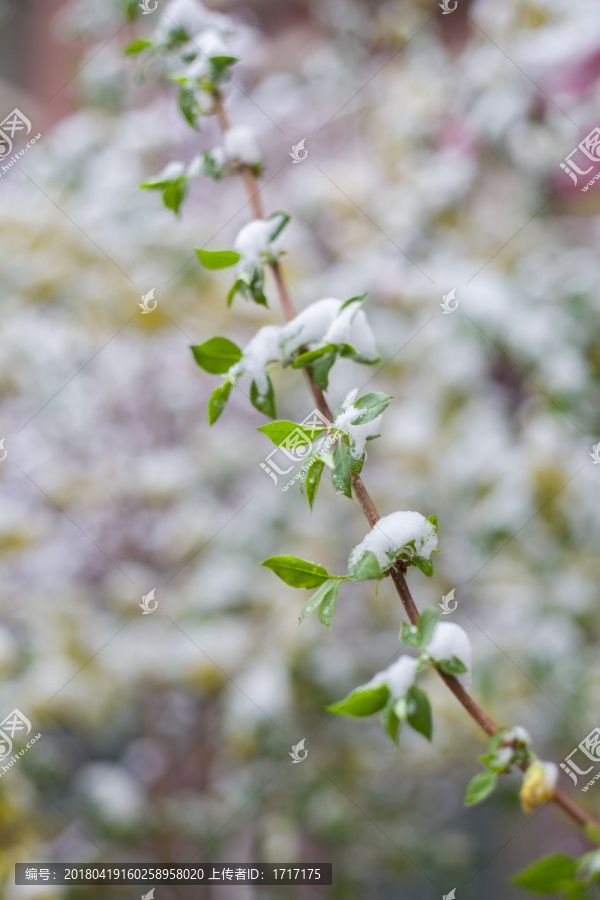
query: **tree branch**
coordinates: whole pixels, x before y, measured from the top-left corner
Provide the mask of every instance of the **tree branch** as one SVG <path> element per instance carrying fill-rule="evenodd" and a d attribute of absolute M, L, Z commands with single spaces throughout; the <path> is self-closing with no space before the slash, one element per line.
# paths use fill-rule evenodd
<path fill-rule="evenodd" d="M 499 731 L 499 726 L 486 714 L 455 677 L 436 669 L 438 675 L 471 717 L 489 737 Z M 415 624 L 419 616 L 419 612 L 406 581 L 404 565 L 398 562 L 390 569 L 390 575 L 410 623 Z M 600 832 L 600 822 L 588 813 L 561 791 L 556 789 L 552 800 L 560 807 L 581 827 L 592 825 Z M 352 486 L 354 495 L 369 523 L 371 529 L 381 518 L 360 476 L 352 472 Z M 256 218 L 265 218 L 258 182 L 250 165 L 240 164 L 239 171 Z M 279 263 L 274 261 L 270 266 L 276 285 L 284 317 L 289 321 L 296 315 Z M 304 367 L 303 371 L 317 408 L 332 423 L 334 418 L 323 392 L 314 380 L 309 368 Z M 222 130 L 227 131 L 230 126 L 220 93 L 215 93 L 214 98 L 214 108 Z"/>

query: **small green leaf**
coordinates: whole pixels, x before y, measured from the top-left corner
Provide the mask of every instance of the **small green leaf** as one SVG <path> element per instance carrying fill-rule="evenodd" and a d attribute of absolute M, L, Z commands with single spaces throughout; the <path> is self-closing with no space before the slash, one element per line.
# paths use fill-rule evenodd
<path fill-rule="evenodd" d="M 230 368 L 242 358 L 243 354 L 241 349 L 234 343 L 226 338 L 220 337 L 215 337 L 199 345 L 192 345 L 191 349 L 197 364 L 208 373 L 215 374 L 226 374 Z"/>
<path fill-rule="evenodd" d="M 438 620 L 440 614 L 438 610 L 429 608 L 425 608 L 419 616 L 417 622 L 418 638 L 419 642 L 416 646 L 426 647 L 431 640 L 435 626 Z"/>
<path fill-rule="evenodd" d="M 381 716 L 382 726 L 394 744 L 397 745 L 399 741 L 400 725 L 400 720 L 394 710 L 394 705 L 389 703 L 388 703 L 381 712 Z"/>
<path fill-rule="evenodd" d="M 147 39 L 140 38 L 135 40 L 126 47 L 125 51 L 125 55 L 129 56 L 138 54 L 144 51 L 149 47 L 153 46 L 153 42 Z"/>
<path fill-rule="evenodd" d="M 302 609 L 298 621 L 300 625 L 307 616 L 317 608 L 329 593 L 333 585 L 337 586 L 337 590 L 339 591 L 339 582 L 326 580 L 319 588 L 314 595 L 311 596 Z"/>
<path fill-rule="evenodd" d="M 278 211 L 273 213 L 269 216 L 267 221 L 274 221 L 274 227 L 269 236 L 269 241 L 272 242 L 278 237 L 290 220 L 290 216 L 284 212 Z"/>
<path fill-rule="evenodd" d="M 290 586 L 300 588 L 317 588 L 332 577 L 324 567 L 314 563 L 297 557 L 280 555 L 268 558 L 260 564 L 270 569 L 283 581 Z"/>
<path fill-rule="evenodd" d="M 440 670 L 446 674 L 454 676 L 466 673 L 468 669 L 458 657 L 454 656 L 449 659 L 438 661 L 437 665 Z"/>
<path fill-rule="evenodd" d="M 354 303 L 358 303 L 362 304 L 368 295 L 369 294 L 365 293 L 364 294 L 357 296 L 351 298 L 344 302 L 340 308 L 340 312 L 350 305 Z"/>
<path fill-rule="evenodd" d="M 584 827 L 584 831 L 589 840 L 598 845 L 600 845 L 600 833 L 592 824 L 588 824 Z"/>
<path fill-rule="evenodd" d="M 348 573 L 349 578 L 356 581 L 360 581 L 376 579 L 378 580 L 382 578 L 384 573 L 375 554 L 371 551 L 366 551 L 358 561 L 349 566 Z"/>
<path fill-rule="evenodd" d="M 266 374 L 267 388 L 266 393 L 259 393 L 259 388 L 255 381 L 251 381 L 250 397 L 251 403 L 262 413 L 274 419 L 276 414 L 274 389 L 270 378 Z"/>
<path fill-rule="evenodd" d="M 337 356 L 336 351 L 319 359 L 317 363 L 313 365 L 311 369 L 313 378 L 316 384 L 324 391 L 328 390 L 329 382 L 329 373 L 336 360 Z"/>
<path fill-rule="evenodd" d="M 325 464 L 323 460 L 317 457 L 311 462 L 307 472 L 305 485 L 307 498 L 312 511 L 314 505 L 321 477 Z"/>
<path fill-rule="evenodd" d="M 292 368 L 303 368 L 312 364 L 323 357 L 335 351 L 335 345 L 328 344 L 314 350 L 305 352 L 299 355 L 292 363 Z"/>
<path fill-rule="evenodd" d="M 400 634 L 400 641 L 405 646 L 419 648 L 421 645 L 418 629 L 416 625 L 411 625 L 408 623 L 402 623 Z"/>
<path fill-rule="evenodd" d="M 393 398 L 380 392 L 372 392 L 364 395 L 354 402 L 354 407 L 363 411 L 352 420 L 352 425 L 356 425 L 365 424 L 371 421 L 381 414 L 387 407 Z"/>
<path fill-rule="evenodd" d="M 319 606 L 318 615 L 320 622 L 330 631 L 331 625 L 335 611 L 340 588 L 340 581 L 335 580 L 329 583 Z"/>
<path fill-rule="evenodd" d="M 512 879 L 513 883 L 537 893 L 546 894 L 553 894 L 563 891 L 574 889 L 576 885 L 575 878 L 576 861 L 571 857 L 561 854 L 555 854 L 539 860 L 516 875 Z"/>
<path fill-rule="evenodd" d="M 230 267 L 237 263 L 242 258 L 240 254 L 232 250 L 216 251 L 210 251 L 202 249 L 196 249 L 195 251 L 202 265 L 209 270 L 217 270 Z"/>
<path fill-rule="evenodd" d="M 488 771 L 484 771 L 474 776 L 467 786 L 465 794 L 464 805 L 469 806 L 477 804 L 485 799 L 495 788 L 497 778 L 496 774 Z"/>
<path fill-rule="evenodd" d="M 362 717 L 371 715 L 376 712 L 380 711 L 387 703 L 389 698 L 389 690 L 386 685 L 381 685 L 375 688 L 357 688 L 344 699 L 327 707 L 328 711 L 338 714 L 354 717 Z"/>
<path fill-rule="evenodd" d="M 236 293 L 240 292 L 243 293 L 243 289 L 246 285 L 242 279 L 236 279 L 236 280 L 227 295 L 226 302 L 227 307 L 231 306 Z"/>
<path fill-rule="evenodd" d="M 350 452 L 348 446 L 341 440 L 339 440 L 333 454 L 334 458 L 334 468 L 332 472 L 332 481 L 336 492 L 341 493 L 348 497 L 352 497 L 352 488 L 350 462 Z"/>
<path fill-rule="evenodd" d="M 217 420 L 225 408 L 227 404 L 233 385 L 231 381 L 226 381 L 213 391 L 209 400 L 208 407 L 208 417 L 209 425 L 213 425 Z"/>
<path fill-rule="evenodd" d="M 431 741 L 432 735 L 432 713 L 430 704 L 427 695 L 421 690 L 414 685 L 408 690 L 407 697 L 407 720 L 413 729 L 420 733 L 429 741 Z"/>
<path fill-rule="evenodd" d="M 415 555 L 412 556 L 411 563 L 413 564 L 424 574 L 428 577 L 432 577 L 434 573 L 434 567 L 433 563 L 430 559 L 422 557 Z"/>
<path fill-rule="evenodd" d="M 203 112 L 198 101 L 195 90 L 187 85 L 183 85 L 180 90 L 178 102 L 179 108 L 189 125 L 198 131 L 197 118 Z"/>
<path fill-rule="evenodd" d="M 431 515 L 427 517 L 427 521 L 434 525 L 434 528 L 436 533 L 438 532 L 439 524 L 438 519 L 436 515 Z"/>
<path fill-rule="evenodd" d="M 186 196 L 188 187 L 188 180 L 184 175 L 165 185 L 162 195 L 163 204 L 167 208 L 178 214 L 182 203 Z"/>
<path fill-rule="evenodd" d="M 256 303 L 260 305 L 268 306 L 267 298 L 264 293 L 264 272 L 262 266 L 254 268 L 248 287 L 250 298 Z"/>
<path fill-rule="evenodd" d="M 281 446 L 292 435 L 294 436 L 293 441 L 293 447 L 287 447 L 287 449 L 292 449 L 310 444 L 319 435 L 328 429 L 322 428 L 306 429 L 300 424 L 295 423 L 288 420 L 278 420 L 258 427 L 258 430 L 264 434 L 277 446 Z"/>

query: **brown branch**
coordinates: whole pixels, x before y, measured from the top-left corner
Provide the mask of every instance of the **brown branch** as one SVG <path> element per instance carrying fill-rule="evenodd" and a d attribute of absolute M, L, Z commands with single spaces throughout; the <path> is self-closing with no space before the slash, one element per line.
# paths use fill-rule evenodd
<path fill-rule="evenodd" d="M 489 737 L 495 734 L 500 728 L 481 708 L 465 689 L 456 677 L 447 674 L 436 668 L 437 673 L 470 716 Z M 420 614 L 407 584 L 404 564 L 397 562 L 389 572 L 410 623 L 415 624 Z M 590 824 L 600 831 L 600 822 L 557 788 L 552 799 L 559 806 L 578 824 L 583 827 Z M 355 497 L 372 528 L 381 518 L 360 476 L 352 472 L 352 488 Z M 265 218 L 257 179 L 251 166 L 243 164 L 239 168 L 255 217 Z M 289 321 L 296 315 L 279 263 L 275 261 L 270 266 L 276 285 L 284 317 Z M 309 369 L 304 367 L 303 371 L 318 410 L 333 423 L 333 415 L 322 390 L 316 383 Z M 230 127 L 220 94 L 215 94 L 214 99 L 214 108 L 222 130 L 226 131 Z"/>

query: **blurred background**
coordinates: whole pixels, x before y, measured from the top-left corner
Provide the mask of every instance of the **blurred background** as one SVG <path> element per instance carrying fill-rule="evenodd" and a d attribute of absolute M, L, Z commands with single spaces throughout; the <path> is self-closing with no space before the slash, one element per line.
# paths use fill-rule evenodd
<path fill-rule="evenodd" d="M 270 281 L 271 310 L 225 299 L 232 273 L 207 273 L 194 258 L 193 247 L 228 248 L 250 215 L 240 179 L 196 180 L 179 219 L 137 185 L 172 160 L 186 161 L 220 142 L 212 118 L 192 132 L 177 109 L 175 90 L 154 70 L 122 53 L 134 38 L 152 32 L 166 4 L 150 15 L 120 0 L 1 0 L 0 5 L 0 113 L 19 108 L 42 136 L 0 179 L 1 430 L 7 457 L 0 465 L 1 554 L 0 711 L 22 710 L 42 737 L 0 780 L 0 873 L 4 898 L 134 898 L 140 889 L 14 887 L 14 862 L 334 862 L 332 888 L 159 888 L 157 898 L 438 898 L 455 887 L 459 899 L 513 900 L 527 895 L 507 882 L 512 873 L 547 852 L 581 853 L 588 846 L 559 810 L 547 807 L 524 819 L 517 802 L 518 777 L 508 776 L 488 803 L 465 811 L 461 799 L 485 746 L 482 736 L 432 672 L 423 679 L 434 706 L 434 742 L 407 731 L 394 749 L 376 721 L 332 719 L 325 709 L 394 658 L 403 613 L 390 583 L 345 585 L 330 634 L 312 616 L 298 628 L 297 615 L 308 593 L 288 588 L 258 564 L 271 554 L 292 553 L 340 571 L 368 528 L 357 507 L 323 483 L 313 516 L 296 486 L 284 493 L 259 468 L 272 447 L 256 429 L 265 419 L 236 391 L 220 421 L 209 430 L 204 409 L 217 380 L 197 368 L 187 347 L 220 333 L 243 345 L 261 325 L 282 321 Z M 283 265 L 298 309 L 327 295 L 343 299 L 369 291 L 367 310 L 383 360 L 375 369 L 340 362 L 330 382 L 334 408 L 352 386 L 392 393 L 380 440 L 371 444 L 363 477 L 382 515 L 405 508 L 440 517 L 440 553 L 431 582 L 415 570 L 408 576 L 418 604 L 434 606 L 454 587 L 459 608 L 450 618 L 468 631 L 474 648 L 474 696 L 500 724 L 527 726 L 541 758 L 561 761 L 600 720 L 598 474 L 589 455 L 600 435 L 598 314 L 600 186 L 582 193 L 558 165 L 599 122 L 600 16 L 593 0 L 461 0 L 449 16 L 432 0 L 210 1 L 237 24 L 239 57 L 226 98 L 231 121 L 254 129 L 265 163 L 263 196 L 267 209 L 291 213 Z M 276 376 L 279 417 L 302 421 L 313 408 L 302 377 L 288 369 Z M 598 815 L 600 787 L 582 795 L 561 773 L 562 787 Z M 153 287 L 159 306 L 143 316 L 137 303 Z M 309 757 L 295 766 L 287 754 L 304 737 Z M 153 588 L 159 608 L 144 617 L 138 603 Z M 441 296 L 455 288 L 459 307 L 443 316 Z M 309 156 L 296 166 L 288 153 L 303 138 Z"/>

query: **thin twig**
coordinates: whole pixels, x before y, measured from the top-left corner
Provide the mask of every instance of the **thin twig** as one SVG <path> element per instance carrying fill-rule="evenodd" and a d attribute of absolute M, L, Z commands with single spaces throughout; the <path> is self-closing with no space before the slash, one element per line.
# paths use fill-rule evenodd
<path fill-rule="evenodd" d="M 456 677 L 447 674 L 436 668 L 437 673 L 471 717 L 489 737 L 495 734 L 500 728 L 481 708 L 465 689 Z M 415 624 L 419 616 L 419 612 L 406 581 L 404 568 L 401 563 L 396 563 L 389 572 L 410 623 Z M 561 791 L 556 788 L 552 800 L 566 812 L 581 828 L 590 825 L 600 831 L 600 822 Z M 352 489 L 358 503 L 372 528 L 381 518 L 360 476 L 352 472 Z M 239 169 L 256 218 L 265 218 L 258 182 L 251 166 L 242 164 Z M 289 321 L 296 315 L 279 263 L 275 261 L 270 266 L 276 285 L 284 317 Z M 329 421 L 333 422 L 333 415 L 322 390 L 316 383 L 309 368 L 304 367 L 303 371 L 317 408 Z M 222 130 L 226 131 L 230 127 L 220 94 L 215 94 L 214 99 L 214 108 Z"/>

